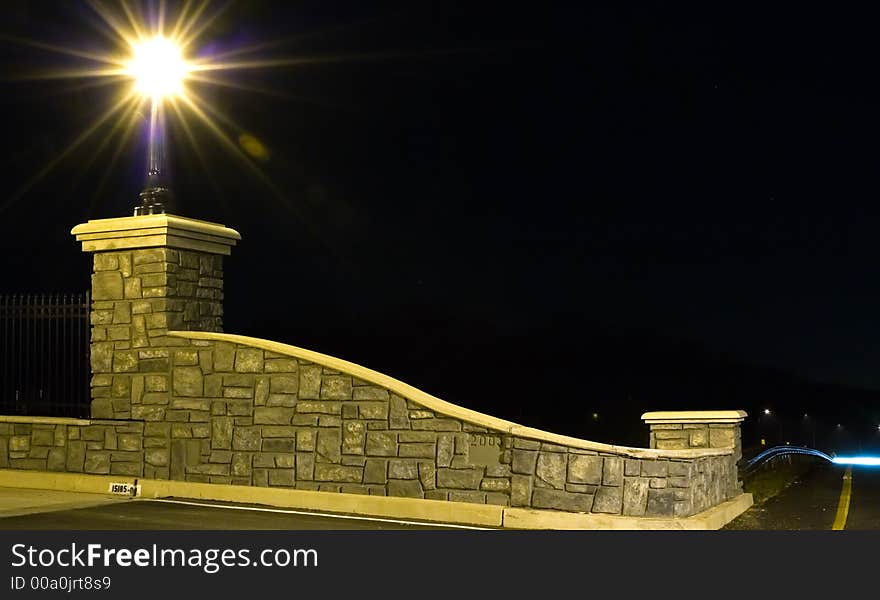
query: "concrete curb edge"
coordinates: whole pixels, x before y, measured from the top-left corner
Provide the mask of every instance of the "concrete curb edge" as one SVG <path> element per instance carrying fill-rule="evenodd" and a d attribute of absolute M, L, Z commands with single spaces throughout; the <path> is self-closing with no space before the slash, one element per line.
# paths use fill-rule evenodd
<path fill-rule="evenodd" d="M 141 486 L 139 498 L 178 498 L 265 505 L 277 507 L 353 515 L 512 529 L 606 530 L 718 530 L 752 505 L 752 494 L 743 494 L 696 515 L 681 519 L 634 517 L 564 512 L 447 501 L 275 488 L 143 479 L 126 476 L 100 475 L 0 469 L 0 486 L 8 487 L 86 492 L 107 495 L 111 483 L 137 483 Z"/>

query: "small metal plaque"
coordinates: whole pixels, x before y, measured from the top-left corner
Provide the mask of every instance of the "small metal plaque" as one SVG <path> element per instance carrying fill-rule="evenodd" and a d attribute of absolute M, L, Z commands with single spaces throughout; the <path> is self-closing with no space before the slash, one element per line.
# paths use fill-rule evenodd
<path fill-rule="evenodd" d="M 127 483 L 114 483 L 109 483 L 109 493 L 117 495 L 122 495 L 134 497 L 139 496 L 141 487 L 140 485 L 134 485 Z"/>
<path fill-rule="evenodd" d="M 486 434 L 469 434 L 469 462 L 473 465 L 487 466 L 500 465 L 501 455 L 503 448 L 502 440 L 501 436 Z"/>

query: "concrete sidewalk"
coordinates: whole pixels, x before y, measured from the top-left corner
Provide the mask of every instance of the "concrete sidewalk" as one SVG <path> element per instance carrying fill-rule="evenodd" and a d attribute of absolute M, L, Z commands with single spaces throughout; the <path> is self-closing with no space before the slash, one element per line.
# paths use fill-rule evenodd
<path fill-rule="evenodd" d="M 124 502 L 128 498 L 122 497 L 91 493 L 54 490 L 0 487 L 0 519 L 7 517 L 91 507 L 120 502 Z M 0 529 L 2 529 L 2 521 L 0 521 Z"/>

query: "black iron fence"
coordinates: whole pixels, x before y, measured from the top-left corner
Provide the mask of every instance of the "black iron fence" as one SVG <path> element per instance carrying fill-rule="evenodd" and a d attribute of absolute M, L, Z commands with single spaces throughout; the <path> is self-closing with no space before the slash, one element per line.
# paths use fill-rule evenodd
<path fill-rule="evenodd" d="M 75 294 L 22 294 L 0 295 L 0 414 L 12 415 L 72 417 L 89 417 L 90 373 L 89 355 L 90 325 L 89 321 L 90 303 L 89 292 Z"/>

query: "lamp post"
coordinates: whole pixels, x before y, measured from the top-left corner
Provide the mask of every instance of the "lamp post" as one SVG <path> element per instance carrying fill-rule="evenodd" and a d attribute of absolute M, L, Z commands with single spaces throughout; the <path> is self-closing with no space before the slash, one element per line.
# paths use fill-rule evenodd
<path fill-rule="evenodd" d="M 165 151 L 166 137 L 163 100 L 155 97 L 150 100 L 151 105 L 150 112 L 148 134 L 148 156 L 147 177 L 144 189 L 139 194 L 142 203 L 134 208 L 134 216 L 165 213 L 165 206 L 170 196 L 170 192 L 166 179 L 166 172 L 167 168 Z"/>
<path fill-rule="evenodd" d="M 167 178 L 165 101 L 183 93 L 183 82 L 190 68 L 182 56 L 182 51 L 175 43 L 160 35 L 141 41 L 133 45 L 133 56 L 127 65 L 127 73 L 134 79 L 136 90 L 150 101 L 150 111 L 148 131 L 148 147 L 147 176 L 145 186 L 139 195 L 141 204 L 134 208 L 134 216 L 164 213 L 166 204 L 171 196 Z"/>

